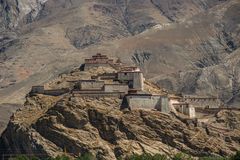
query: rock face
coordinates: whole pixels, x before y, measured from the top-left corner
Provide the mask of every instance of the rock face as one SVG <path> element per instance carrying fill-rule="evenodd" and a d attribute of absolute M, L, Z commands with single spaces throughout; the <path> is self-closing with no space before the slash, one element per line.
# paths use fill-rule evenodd
<path fill-rule="evenodd" d="M 111 105 L 117 104 L 114 100 L 108 99 L 93 100 L 71 98 L 71 100 L 64 99 L 59 102 L 40 117 L 28 124 L 22 124 L 17 120 L 11 121 L 3 135 L 3 143 L 10 153 L 31 153 L 55 156 L 63 151 L 65 147 L 66 151 L 75 155 L 86 152 L 93 152 L 98 158 L 111 159 L 133 153 L 140 153 L 145 152 L 170 154 L 174 150 L 178 150 L 188 152 L 195 156 L 200 156 L 212 154 L 221 154 L 219 155 L 231 154 L 233 150 L 221 145 L 226 143 L 222 136 L 211 138 L 212 136 L 207 134 L 203 128 L 199 127 L 190 127 L 173 117 L 156 112 L 146 111 L 137 111 L 126 113 L 121 112 L 117 108 L 113 109 Z M 236 130 L 229 135 L 231 140 L 229 145 L 235 147 L 236 151 L 239 147 L 237 135 L 238 131 L 239 120 L 237 120 L 235 126 Z M 225 122 L 223 117 L 219 114 L 217 120 L 222 123 Z M 25 108 L 21 111 L 23 114 L 27 110 L 32 108 Z M 209 146 L 204 143 L 208 140 Z M 18 138 L 18 142 L 13 140 Z M 239 117 L 236 115 L 232 117 Z M 17 114 L 21 114 L 19 111 Z M 226 117 L 228 116 L 226 111 Z M 208 147 L 212 145 L 213 147 Z"/>
<path fill-rule="evenodd" d="M 23 0 L 19 1 L 19 0 L 14 1 L 8 0 L 1 0 L 0 3 L 0 13 L 1 17 L 0 20 L 1 24 L 0 28 L 2 29 L 6 28 L 8 29 L 12 29 L 16 28 L 19 24 L 20 23 L 29 23 L 33 21 L 38 15 L 38 14 L 41 10 L 42 9 L 44 4 L 47 0 Z"/>
<path fill-rule="evenodd" d="M 109 55 L 114 55 L 126 63 L 139 65 L 151 81 L 171 91 L 188 94 L 211 95 L 220 97 L 227 105 L 239 107 L 239 92 L 240 88 L 239 71 L 239 52 L 240 38 L 239 18 L 240 4 L 238 0 L 202 0 L 198 1 L 190 0 L 93 0 L 14 0 L 0 0 L 0 103 L 22 103 L 31 86 L 44 83 L 73 67 L 79 66 L 87 56 L 100 52 Z"/>
<path fill-rule="evenodd" d="M 71 98 L 65 98 L 59 101 L 46 112 L 41 112 L 46 109 L 43 105 L 42 108 L 24 108 L 20 111 L 16 113 L 15 119 L 10 122 L 7 129 L 2 136 L 2 141 L 6 149 L 6 153 L 19 153 L 33 154 L 45 156 L 56 156 L 63 153 L 65 149 L 71 155 L 78 155 L 83 153 L 90 152 L 95 155 L 98 159 L 114 159 L 135 153 L 138 154 L 145 152 L 153 154 L 158 153 L 169 155 L 169 156 L 179 151 L 188 153 L 194 156 L 219 155 L 223 156 L 232 154 L 239 149 L 240 119 L 240 112 L 223 111 L 216 116 L 214 122 L 214 126 L 221 125 L 224 129 L 218 129 L 210 127 L 196 127 L 187 124 L 173 116 L 154 111 L 150 111 L 138 110 L 130 112 L 123 112 L 118 109 L 113 107 L 119 105 L 119 102 L 113 99 L 93 99 Z M 20 120 L 22 115 L 27 113 L 30 118 L 24 122 Z M 40 111 L 42 114 L 36 116 Z"/>

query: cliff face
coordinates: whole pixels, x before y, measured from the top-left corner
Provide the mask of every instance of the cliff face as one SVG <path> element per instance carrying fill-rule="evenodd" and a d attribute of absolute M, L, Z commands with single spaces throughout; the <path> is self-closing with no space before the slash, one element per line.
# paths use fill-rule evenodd
<path fill-rule="evenodd" d="M 240 119 L 240 112 L 223 111 L 214 117 L 212 122 L 214 126 L 221 126 L 220 129 L 210 127 L 196 127 L 192 124 L 187 124 L 173 116 L 154 111 L 147 111 L 141 110 L 129 112 L 123 112 L 113 106 L 119 106 L 119 102 L 114 99 L 94 99 L 70 98 L 66 97 L 60 101 L 54 106 L 44 112 L 44 106 L 40 109 L 33 106 L 24 108 L 16 113 L 15 120 L 10 121 L 7 129 L 1 137 L 7 153 L 11 153 L 18 154 L 18 153 L 33 154 L 43 156 L 55 156 L 63 154 L 64 150 L 71 155 L 78 155 L 83 153 L 90 152 L 95 155 L 98 159 L 114 159 L 135 153 L 140 154 L 145 152 L 153 154 L 158 153 L 169 155 L 179 152 L 184 152 L 194 156 L 219 155 L 223 156 L 232 154 L 239 149 Z M 27 119 L 21 121 L 25 114 Z"/>
<path fill-rule="evenodd" d="M 48 0 L 18 0 L 14 1 L 8 0 L 1 0 L 0 3 L 0 13 L 1 17 L 0 20 L 1 24 L 0 29 L 12 29 L 16 28 L 19 24 L 20 23 L 29 23 L 33 21 L 37 16 L 43 7 L 44 3 Z"/>

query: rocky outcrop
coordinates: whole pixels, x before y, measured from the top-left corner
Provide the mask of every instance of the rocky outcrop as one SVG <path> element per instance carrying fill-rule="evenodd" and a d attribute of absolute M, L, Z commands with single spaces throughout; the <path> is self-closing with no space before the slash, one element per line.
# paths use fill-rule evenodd
<path fill-rule="evenodd" d="M 74 66 L 79 66 L 88 55 L 98 52 L 110 55 L 115 55 L 125 63 L 134 63 L 141 66 L 148 78 L 155 82 L 161 87 L 167 88 L 173 92 L 180 92 L 204 95 L 209 94 L 220 97 L 228 104 L 238 106 L 239 99 L 238 68 L 226 70 L 226 66 L 234 67 L 235 61 L 239 59 L 236 55 L 239 47 L 239 21 L 238 17 L 239 5 L 239 0 L 202 0 L 197 2 L 192 0 L 169 1 L 163 0 L 95 0 L 91 1 L 83 0 L 65 0 L 57 1 L 53 0 L 43 1 L 16 1 L 0 0 L 0 25 L 10 28 L 17 26 L 17 30 L 11 29 L 17 33 L 0 34 L 0 103 L 22 103 L 25 95 L 32 85 L 41 84 Z M 10 21 L 6 19 L 6 14 L 10 16 Z"/>
<path fill-rule="evenodd" d="M 216 0 L 203 0 L 199 1 L 189 0 L 191 1 L 181 0 L 177 1 L 171 0 L 151 0 L 152 3 L 160 10 L 162 14 L 166 16 L 169 20 L 174 21 L 180 21 L 192 16 L 197 13 L 203 11 L 205 11 L 215 6 L 229 0 L 220 1 Z"/>
<path fill-rule="evenodd" d="M 1 137 L 2 144 L 5 148 L 5 153 L 20 153 L 40 155 L 40 157 L 55 156 L 67 153 L 71 156 L 76 156 L 88 152 L 90 152 L 99 159 L 114 159 L 128 155 L 146 153 L 154 154 L 158 153 L 165 154 L 169 156 L 178 152 L 184 152 L 196 157 L 210 155 L 217 155 L 224 156 L 232 154 L 239 149 L 240 145 L 239 141 L 240 127 L 240 112 L 236 111 L 223 111 L 219 112 L 211 123 L 215 125 L 203 126 L 195 126 L 172 115 L 164 114 L 157 111 L 146 111 L 142 110 L 128 111 L 122 111 L 112 106 L 117 106 L 121 103 L 117 99 L 105 98 L 96 99 L 76 97 L 65 97 L 52 106 L 47 110 L 43 103 L 41 108 L 36 106 L 26 107 L 17 112 L 12 120 L 10 121 L 6 130 Z M 24 120 L 22 119 L 26 113 L 30 118 Z M 34 119 L 31 118 L 34 114 Z"/>
<path fill-rule="evenodd" d="M 208 113 L 208 119 L 204 116 L 200 116 L 200 120 L 203 119 L 203 123 L 194 119 L 189 119 L 180 115 L 162 113 L 155 110 L 150 110 L 138 109 L 130 111 L 127 109 L 121 110 L 122 100 L 116 97 L 87 97 L 74 94 L 68 93 L 60 96 L 52 96 L 39 94 L 32 96 L 27 94 L 25 104 L 12 115 L 7 127 L 0 139 L 0 151 L 3 151 L 0 156 L 12 154 L 28 154 L 35 155 L 42 158 L 53 157 L 64 154 L 75 157 L 88 152 L 92 153 L 97 159 L 113 160 L 121 157 L 124 158 L 129 155 L 147 153 L 154 154 L 158 153 L 170 156 L 181 151 L 194 157 L 209 156 L 224 156 L 231 155 L 239 149 L 240 145 L 239 141 L 240 127 L 240 110 L 217 110 L 216 114 Z M 44 85 L 48 88 L 73 88 L 76 80 L 84 79 L 85 80 L 98 73 L 115 72 L 113 68 L 100 67 L 91 69 L 87 72 L 76 69 L 62 75 L 50 82 Z M 146 81 L 144 88 L 144 93 L 161 94 L 166 94 L 166 92 L 150 82 Z M 192 77 L 197 76 L 193 73 L 187 73 Z"/>
<path fill-rule="evenodd" d="M 0 3 L 0 15 L 2 15 L 0 19 L 1 25 L 0 27 L 3 28 L 13 29 L 17 27 L 19 23 L 23 22 L 25 23 L 29 23 L 33 21 L 41 10 L 43 6 L 43 4 L 48 0 L 33 0 L 35 1 L 29 0 L 25 0 L 21 1 L 17 0 L 16 1 L 6 0 L 1 0 Z"/>

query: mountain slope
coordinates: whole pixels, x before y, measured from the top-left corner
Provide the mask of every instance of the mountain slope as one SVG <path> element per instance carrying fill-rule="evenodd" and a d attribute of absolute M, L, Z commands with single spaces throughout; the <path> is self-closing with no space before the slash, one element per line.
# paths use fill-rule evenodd
<path fill-rule="evenodd" d="M 222 98 L 227 103 L 233 96 L 233 94 L 222 92 L 226 90 L 231 93 L 232 88 L 230 84 L 231 79 L 228 74 L 223 74 L 223 79 L 226 79 L 226 83 L 221 83 L 215 88 L 214 86 L 215 80 L 209 82 L 209 87 L 201 86 L 208 80 L 205 78 L 199 79 L 204 71 L 210 69 L 216 65 L 225 65 L 225 58 L 239 47 L 239 21 L 237 17 L 239 14 L 239 2 L 236 0 L 222 1 L 210 0 L 193 1 L 189 0 L 175 1 L 174 0 L 168 1 L 148 0 L 141 1 L 131 0 L 127 1 L 119 0 L 94 0 L 90 1 L 80 0 L 62 0 L 58 2 L 51 0 L 45 1 L 38 1 L 40 5 L 25 3 L 30 5 L 33 9 L 37 11 L 31 20 L 27 22 L 26 18 L 29 13 L 27 9 L 22 14 L 15 14 L 14 8 L 22 8 L 13 4 L 10 11 L 2 10 L 2 14 L 9 13 L 25 18 L 15 18 L 15 16 L 11 16 L 13 22 L 19 19 L 18 26 L 10 25 L 5 25 L 12 29 L 2 34 L 0 60 L 1 102 L 21 103 L 25 94 L 33 84 L 40 84 L 50 79 L 74 66 L 79 66 L 85 56 L 98 52 L 102 52 L 110 55 L 114 54 L 127 63 L 135 63 L 141 66 L 148 78 L 150 78 L 159 85 L 175 92 L 193 93 L 202 94 L 213 94 Z M 1 6 L 6 6 L 8 1 L 2 0 Z"/>

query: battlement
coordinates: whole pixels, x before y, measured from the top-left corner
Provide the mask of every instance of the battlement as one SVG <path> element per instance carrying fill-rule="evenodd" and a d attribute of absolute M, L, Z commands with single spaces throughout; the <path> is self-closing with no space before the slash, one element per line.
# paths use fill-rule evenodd
<path fill-rule="evenodd" d="M 184 95 L 182 99 L 183 101 L 188 103 L 195 107 L 196 108 L 219 108 L 221 105 L 221 100 L 216 97 L 211 97 L 213 96 L 207 97 L 209 96 L 204 96 L 188 95 Z"/>

